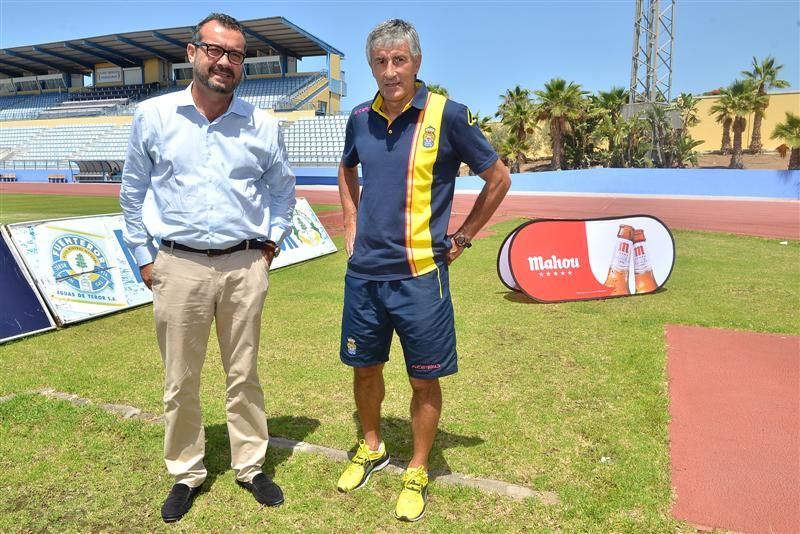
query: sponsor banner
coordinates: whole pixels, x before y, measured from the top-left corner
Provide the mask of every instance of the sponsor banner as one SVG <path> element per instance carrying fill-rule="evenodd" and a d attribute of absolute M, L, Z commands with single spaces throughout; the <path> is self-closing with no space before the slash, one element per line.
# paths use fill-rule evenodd
<path fill-rule="evenodd" d="M 60 324 L 69 324 L 153 301 L 152 295 L 142 282 L 133 257 L 123 242 L 124 221 L 121 214 L 97 216 L 13 224 L 8 226 L 12 240 L 46 302 Z"/>
<path fill-rule="evenodd" d="M 108 67 L 106 68 L 100 68 L 96 69 L 97 78 L 96 81 L 97 84 L 123 82 L 123 72 L 122 68 L 116 67 Z"/>
<path fill-rule="evenodd" d="M 34 286 L 33 281 L 13 247 L 10 243 L 4 227 L 0 232 L 0 303 L 0 343 L 28 335 L 54 329 L 55 323 L 42 299 Z"/>
<path fill-rule="evenodd" d="M 151 302 L 152 294 L 143 283 L 135 259 L 123 240 L 124 222 L 121 214 L 105 215 L 13 224 L 7 227 L 13 245 L 53 314 L 59 324 L 68 324 Z M 272 263 L 271 270 L 308 260 L 338 251 L 336 246 L 306 200 L 299 197 L 292 217 L 293 229 L 281 245 L 281 253 Z"/>
<path fill-rule="evenodd" d="M 291 232 L 284 240 L 281 245 L 281 252 L 278 257 L 273 260 L 270 270 L 276 269 L 318 257 L 324 255 L 336 252 L 337 249 L 324 227 L 305 198 L 299 197 L 292 218 L 293 227 Z"/>
<path fill-rule="evenodd" d="M 511 267 L 509 261 L 509 250 L 512 240 L 520 226 L 514 229 L 504 240 L 498 253 L 497 266 L 498 275 L 505 286 L 509 289 L 519 292 L 521 290 L 514 279 L 511 272 Z"/>
<path fill-rule="evenodd" d="M 648 215 L 637 215 L 624 217 L 580 220 L 539 220 L 526 223 L 517 228 L 507 237 L 498 256 L 498 273 L 503 283 L 511 289 L 522 292 L 539 302 L 551 302 L 596 299 L 654 292 L 665 284 L 672 271 L 675 255 L 674 241 L 670 232 L 660 220 Z"/>

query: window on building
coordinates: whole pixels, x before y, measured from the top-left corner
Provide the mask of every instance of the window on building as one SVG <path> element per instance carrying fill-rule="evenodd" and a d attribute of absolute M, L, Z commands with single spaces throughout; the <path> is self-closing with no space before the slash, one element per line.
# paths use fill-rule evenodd
<path fill-rule="evenodd" d="M 280 74 L 281 72 L 279 56 L 262 56 L 258 57 L 245 59 L 245 72 L 247 76 L 263 75 L 270 74 Z"/>
<path fill-rule="evenodd" d="M 193 72 L 191 67 L 184 67 L 180 68 L 174 68 L 175 81 L 187 80 L 191 80 L 193 76 Z"/>

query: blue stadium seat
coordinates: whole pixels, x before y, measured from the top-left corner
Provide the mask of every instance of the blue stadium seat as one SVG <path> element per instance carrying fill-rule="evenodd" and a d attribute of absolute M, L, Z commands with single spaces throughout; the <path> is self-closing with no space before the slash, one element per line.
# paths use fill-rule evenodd
<path fill-rule="evenodd" d="M 37 166 L 54 165 L 64 168 L 69 160 L 124 160 L 131 125 L 103 124 L 103 117 L 97 117 L 95 124 L 79 124 L 49 127 L 41 126 L 0 128 L 0 167 L 13 168 L 15 162 Z M 344 144 L 344 135 L 348 114 L 315 117 L 282 123 L 290 164 L 302 166 L 335 166 L 339 162 Z M 66 93 L 46 93 L 39 95 L 0 96 L 0 119 L 27 119 L 42 116 L 44 112 L 57 107 L 68 116 L 76 106 L 79 114 L 84 104 L 100 109 L 100 114 L 132 115 L 136 102 L 114 105 L 105 111 L 103 102 L 114 100 L 110 98 L 95 101 L 65 100 Z M 304 76 L 245 80 L 237 90 L 237 95 L 260 107 L 274 107 L 276 103 L 298 97 L 321 78 L 320 73 Z M 151 97 L 183 89 L 182 85 L 159 88 L 150 93 Z M 97 93 L 109 96 L 115 94 L 111 88 L 98 88 Z"/>

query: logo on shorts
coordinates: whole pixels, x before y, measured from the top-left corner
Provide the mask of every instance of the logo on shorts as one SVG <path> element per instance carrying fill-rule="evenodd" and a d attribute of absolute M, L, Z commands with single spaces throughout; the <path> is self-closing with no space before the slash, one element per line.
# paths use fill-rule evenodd
<path fill-rule="evenodd" d="M 441 368 L 441 364 L 412 364 L 411 367 L 412 369 L 421 370 L 433 370 Z"/>
<path fill-rule="evenodd" d="M 348 354 L 352 355 L 356 355 L 357 346 L 355 341 L 352 337 L 348 337 L 347 342 L 347 350 Z"/>
<path fill-rule="evenodd" d="M 56 282 L 65 282 L 78 290 L 88 292 L 98 292 L 113 284 L 109 272 L 109 266 L 103 252 L 93 241 L 77 235 L 70 234 L 59 237 L 52 245 L 51 250 L 52 270 Z"/>
<path fill-rule="evenodd" d="M 433 148 L 435 141 L 435 128 L 429 125 L 425 130 L 423 137 L 423 146 L 426 148 Z"/>

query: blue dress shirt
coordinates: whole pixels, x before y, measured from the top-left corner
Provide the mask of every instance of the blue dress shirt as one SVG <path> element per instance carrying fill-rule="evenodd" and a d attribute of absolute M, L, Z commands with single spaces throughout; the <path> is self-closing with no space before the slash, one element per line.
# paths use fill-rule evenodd
<path fill-rule="evenodd" d="M 120 202 L 126 225 L 125 240 L 140 266 L 151 263 L 157 251 L 151 239 L 170 240 L 196 249 L 225 249 L 248 239 L 272 240 L 279 244 L 291 229 L 291 215 L 295 205 L 295 177 L 289 166 L 287 153 L 278 121 L 265 112 L 234 96 L 227 111 L 211 123 L 194 105 L 190 86 L 185 90 L 150 99 L 139 104 L 133 119 L 122 179 Z"/>

